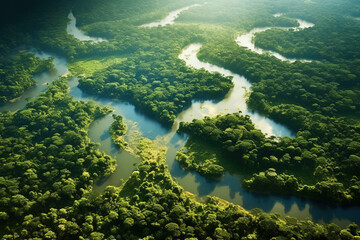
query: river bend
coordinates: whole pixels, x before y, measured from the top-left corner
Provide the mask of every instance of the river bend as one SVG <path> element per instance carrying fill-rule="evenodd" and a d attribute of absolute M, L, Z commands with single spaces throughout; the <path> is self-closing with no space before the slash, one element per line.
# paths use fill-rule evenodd
<path fill-rule="evenodd" d="M 163 19 L 162 20 L 146 24 L 141 25 L 140 27 L 146 27 L 150 28 L 157 27 L 162 27 L 167 25 L 171 25 L 175 23 L 175 21 L 183 11 L 189 10 L 191 8 L 201 6 L 200 4 L 194 4 L 189 6 L 175 10 L 171 12 Z"/>
<path fill-rule="evenodd" d="M 69 81 L 70 93 L 76 100 L 93 101 L 100 105 L 112 107 L 115 113 L 123 116 L 125 122 L 129 127 L 126 140 L 143 136 L 156 141 L 163 141 L 168 149 L 166 159 L 171 174 L 184 189 L 202 197 L 209 195 L 218 197 L 240 205 L 247 209 L 259 208 L 267 212 L 277 212 L 283 217 L 288 215 L 302 219 L 310 219 L 316 222 L 334 223 L 344 226 L 352 222 L 360 223 L 358 216 L 360 212 L 360 206 L 346 207 L 303 199 L 296 197 L 289 197 L 251 193 L 242 188 L 240 176 L 227 173 L 222 179 L 217 181 L 206 179 L 196 172 L 183 170 L 175 159 L 176 152 L 186 143 L 187 137 L 176 133 L 178 121 L 190 121 L 195 118 L 201 118 L 205 116 L 212 116 L 222 113 L 242 112 L 250 115 L 256 126 L 269 135 L 284 136 L 294 136 L 292 132 L 284 126 L 247 109 L 244 95 L 252 85 L 245 78 L 220 67 L 199 61 L 196 56 L 202 44 L 192 44 L 184 49 L 179 56 L 190 67 L 200 68 L 202 67 L 211 72 L 216 71 L 224 75 L 233 77 L 234 87 L 223 100 L 218 102 L 210 101 L 194 101 L 190 107 L 178 115 L 177 122 L 171 130 L 165 128 L 159 123 L 139 112 L 128 102 L 89 95 L 78 88 L 78 78 L 73 78 Z M 94 186 L 94 190 L 103 191 L 107 185 L 121 186 L 123 179 L 127 179 L 135 168 L 134 164 L 139 161 L 137 157 L 117 148 L 113 143 L 108 131 L 113 120 L 110 114 L 93 122 L 89 128 L 88 134 L 92 141 L 101 144 L 100 149 L 117 160 L 118 166 L 115 172 L 109 177 L 100 181 Z M 68 72 L 66 61 L 55 55 L 43 53 L 37 56 L 46 57 L 55 57 L 55 69 L 49 72 L 38 75 L 34 77 L 39 87 L 36 91 L 30 90 L 29 96 L 26 92 L 19 101 L 2 106 L 1 111 L 14 111 L 24 108 L 27 97 L 36 97 L 47 88 L 47 84 Z"/>
<path fill-rule="evenodd" d="M 67 27 L 66 29 L 68 34 L 73 36 L 77 39 L 81 41 L 89 41 L 93 43 L 97 43 L 107 41 L 106 39 L 97 37 L 91 37 L 87 35 L 82 31 L 80 29 L 76 27 L 76 19 L 73 14 L 71 10 L 70 13 L 68 15 L 68 19 L 70 20 L 67 25 Z"/>
<path fill-rule="evenodd" d="M 250 50 L 259 54 L 263 54 L 266 53 L 277 58 L 282 61 L 286 61 L 293 62 L 298 61 L 307 62 L 311 62 L 311 60 L 305 59 L 288 58 L 276 52 L 259 48 L 255 46 L 254 39 L 255 34 L 258 33 L 266 31 L 273 28 L 288 30 L 299 31 L 304 29 L 313 27 L 314 25 L 315 24 L 300 19 L 296 19 L 299 25 L 298 27 L 269 27 L 255 28 L 251 30 L 251 31 L 236 38 L 236 42 L 239 46 L 244 47 L 245 47 Z M 284 14 L 279 13 L 272 15 L 275 17 L 279 17 L 283 15 Z"/>

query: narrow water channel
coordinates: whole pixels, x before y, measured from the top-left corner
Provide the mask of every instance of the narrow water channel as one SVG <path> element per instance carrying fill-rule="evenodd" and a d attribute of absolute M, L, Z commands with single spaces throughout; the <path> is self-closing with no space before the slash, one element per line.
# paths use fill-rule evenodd
<path fill-rule="evenodd" d="M 25 108 L 26 104 L 33 98 L 38 97 L 41 93 L 46 91 L 48 89 L 48 85 L 61 76 L 68 73 L 67 62 L 65 59 L 55 55 L 42 52 L 39 52 L 35 50 L 31 50 L 36 56 L 42 59 L 47 59 L 50 57 L 54 57 L 54 68 L 50 71 L 34 75 L 34 79 L 36 83 L 35 85 L 27 89 L 19 98 L 12 102 L 9 102 L 0 106 L 0 112 L 5 111 L 16 111 Z"/>
<path fill-rule="evenodd" d="M 302 199 L 297 197 L 291 197 L 252 193 L 243 189 L 241 185 L 241 176 L 234 174 L 226 173 L 224 177 L 219 181 L 206 179 L 196 172 L 183 170 L 175 159 L 176 153 L 186 142 L 186 137 L 175 134 L 168 144 L 167 161 L 171 174 L 184 189 L 196 194 L 201 197 L 207 195 L 216 196 L 229 201 L 240 205 L 247 209 L 259 208 L 267 212 L 278 212 L 282 217 L 289 216 L 296 217 L 300 219 L 304 219 L 308 218 L 317 222 L 335 223 L 344 226 L 352 222 L 360 223 L 357 216 L 360 212 L 360 207 L 352 207 L 346 208 L 336 205 Z M 203 102 L 194 102 L 190 108 L 179 114 L 177 121 L 191 121 L 196 118 L 202 118 L 205 116 L 214 116 L 221 113 L 231 113 L 241 110 L 244 114 L 248 114 L 257 127 L 269 135 L 294 137 L 294 133 L 290 131 L 287 127 L 278 123 L 255 112 L 250 112 L 247 108 L 244 95 L 251 85 L 244 77 L 223 68 L 207 63 L 199 61 L 196 55 L 201 48 L 201 44 L 192 44 L 185 48 L 179 56 L 189 66 L 197 68 L 203 68 L 211 72 L 216 71 L 224 75 L 233 77 L 234 87 L 222 101 L 218 102 L 207 101 Z"/>
<path fill-rule="evenodd" d="M 69 81 L 70 93 L 76 100 L 93 101 L 100 105 L 112 107 L 115 113 L 123 116 L 125 123 L 130 127 L 126 139 L 127 140 L 132 137 L 143 136 L 153 140 L 162 141 L 168 146 L 167 161 L 171 174 L 184 189 L 202 197 L 207 195 L 216 196 L 242 206 L 246 209 L 259 208 L 266 212 L 277 212 L 283 217 L 287 215 L 301 219 L 310 219 L 316 222 L 334 223 L 344 226 L 352 222 L 359 223 L 360 206 L 346 207 L 303 199 L 296 197 L 277 196 L 265 194 L 255 194 L 244 190 L 240 183 L 242 177 L 228 173 L 219 181 L 209 180 L 192 171 L 183 170 L 175 159 L 176 152 L 185 144 L 187 137 L 176 133 L 177 125 L 170 129 L 165 128 L 160 124 L 137 111 L 133 105 L 123 101 L 88 95 L 78 88 L 78 79 L 74 78 Z M 220 113 L 235 112 L 240 110 L 249 115 L 258 127 L 270 135 L 283 136 L 294 136 L 286 127 L 258 114 L 248 111 L 243 97 L 246 89 L 251 86 L 245 78 L 217 66 L 201 62 L 197 59 L 196 54 L 201 47 L 201 44 L 193 44 L 183 50 L 179 58 L 185 61 L 187 65 L 197 68 L 202 67 L 209 71 L 217 71 L 228 76 L 233 76 L 235 88 L 220 102 L 207 101 L 201 102 L 193 102 L 192 106 L 178 116 L 177 121 L 190 121 L 195 118 L 201 118 L 205 116 L 213 116 Z M 96 184 L 93 189 L 100 192 L 108 185 L 120 186 L 123 179 L 127 179 L 135 168 L 134 164 L 138 162 L 138 158 L 116 147 L 112 142 L 108 130 L 113 121 L 110 113 L 109 115 L 94 121 L 89 128 L 89 136 L 93 142 L 101 143 L 100 150 L 101 150 L 117 159 L 118 166 L 114 174 Z M 47 57 L 55 57 L 55 70 L 35 77 L 38 86 L 43 86 L 25 97 L 36 97 L 48 87 L 45 83 L 49 83 L 67 72 L 66 61 L 54 55 L 48 54 L 37 55 Z M 2 106 L 1 111 L 14 111 L 24 108 L 26 102 L 14 106 L 10 104 Z M 25 93 L 19 102 L 24 99 Z"/>
<path fill-rule="evenodd" d="M 213 116 L 217 114 L 242 111 L 251 115 L 253 120 L 260 129 L 269 135 L 284 136 L 295 136 L 292 132 L 284 126 L 260 115 L 247 110 L 244 95 L 251 85 L 246 79 L 227 70 L 210 64 L 201 62 L 197 59 L 196 54 L 201 48 L 201 44 L 192 44 L 183 50 L 179 57 L 188 65 L 196 68 L 203 67 L 209 71 L 217 71 L 228 76 L 233 76 L 234 87 L 221 102 L 208 101 L 200 102 L 194 101 L 190 107 L 178 115 L 176 122 L 171 130 L 165 128 L 160 124 L 137 111 L 133 105 L 123 101 L 92 96 L 81 91 L 77 86 L 78 81 L 75 77 L 69 84 L 71 88 L 70 94 L 79 100 L 92 100 L 99 104 L 112 107 L 115 113 L 123 116 L 125 122 L 129 127 L 126 139 L 130 136 L 140 133 L 143 137 L 163 142 L 168 148 L 166 159 L 171 174 L 184 189 L 202 197 L 208 195 L 217 196 L 221 198 L 240 205 L 247 209 L 259 208 L 266 212 L 278 212 L 282 217 L 291 216 L 301 219 L 310 219 L 316 222 L 328 223 L 333 222 L 341 226 L 345 226 L 352 222 L 360 223 L 358 216 L 360 212 L 360 206 L 346 207 L 303 199 L 296 197 L 277 196 L 251 193 L 243 189 L 240 183 L 242 177 L 228 173 L 219 181 L 209 180 L 195 172 L 183 170 L 175 159 L 176 152 L 186 143 L 187 137 L 176 133 L 179 121 L 190 121 L 195 118 L 201 118 L 205 116 Z M 101 191 L 108 185 L 121 186 L 121 179 L 126 179 L 136 167 L 132 165 L 138 161 L 137 157 L 117 148 L 112 142 L 108 130 L 110 125 L 113 121 L 111 116 L 107 116 L 95 121 L 89 128 L 89 137 L 93 141 L 101 144 L 100 149 L 110 155 L 116 157 L 118 166 L 114 174 L 95 185 L 94 190 Z"/>
<path fill-rule="evenodd" d="M 72 10 L 68 15 L 68 19 L 70 20 L 67 25 L 67 29 L 66 29 L 68 34 L 72 35 L 76 38 L 81 41 L 89 41 L 95 43 L 107 41 L 106 39 L 97 37 L 91 37 L 87 35 L 82 31 L 78 28 L 76 26 L 76 19 L 72 12 Z"/>
<path fill-rule="evenodd" d="M 189 6 L 175 10 L 171 12 L 163 19 L 162 20 L 146 24 L 141 25 L 140 27 L 146 27 L 150 28 L 157 27 L 162 27 L 167 25 L 171 25 L 175 23 L 175 21 L 183 11 L 189 10 L 191 8 L 201 6 L 200 4 L 194 4 Z"/>
<path fill-rule="evenodd" d="M 314 26 L 314 24 L 300 19 L 296 19 L 299 25 L 298 27 L 269 27 L 255 28 L 253 29 L 249 32 L 240 36 L 235 40 L 239 46 L 244 47 L 245 47 L 250 50 L 259 54 L 263 54 L 266 53 L 277 58 L 282 61 L 286 61 L 293 62 L 298 61 L 307 62 L 311 62 L 311 60 L 306 59 L 302 59 L 288 58 L 276 52 L 259 48 L 255 46 L 254 39 L 255 34 L 258 33 L 266 31 L 273 28 L 285 30 L 289 30 L 298 31 L 302 30 L 306 28 L 310 28 Z M 280 17 L 284 14 L 278 13 L 273 15 L 273 17 Z"/>
<path fill-rule="evenodd" d="M 180 113 L 177 118 L 177 122 L 190 122 L 194 119 L 201 119 L 205 116 L 215 116 L 219 114 L 233 113 L 241 111 L 245 115 L 249 115 L 257 128 L 269 136 L 279 136 L 277 137 L 288 136 L 293 137 L 296 135 L 289 128 L 255 112 L 248 109 L 246 103 L 245 94 L 250 91 L 251 84 L 246 78 L 221 67 L 209 63 L 201 62 L 197 57 L 197 53 L 200 49 L 202 45 L 200 44 L 191 44 L 183 50 L 179 57 L 181 60 L 185 61 L 187 66 L 199 69 L 203 68 L 210 72 L 218 72 L 223 75 L 233 77 L 234 86 L 224 99 L 218 102 L 211 101 L 193 102 L 190 108 Z"/>
<path fill-rule="evenodd" d="M 356 206 L 347 208 L 322 202 L 306 200 L 296 197 L 279 196 L 263 194 L 254 194 L 243 189 L 240 183 L 241 177 L 234 174 L 226 173 L 222 179 L 217 181 L 207 179 L 195 172 L 191 171 L 183 170 L 175 159 L 176 152 L 186 143 L 187 136 L 176 134 L 177 124 L 170 130 L 163 127 L 159 123 L 136 111 L 133 105 L 119 100 L 110 99 L 92 96 L 82 92 L 77 86 L 77 79 L 73 79 L 71 83 L 72 87 L 70 92 L 76 99 L 85 101 L 92 100 L 101 105 L 109 106 L 115 109 L 115 113 L 122 115 L 125 119 L 125 123 L 130 124 L 129 131 L 130 136 L 137 132 L 143 136 L 153 140 L 160 141 L 168 148 L 166 156 L 167 163 L 171 174 L 184 189 L 201 197 L 206 197 L 207 195 L 216 196 L 229 201 L 240 205 L 247 209 L 259 208 L 267 212 L 278 212 L 282 217 L 291 216 L 301 219 L 309 219 L 319 222 L 329 223 L 332 222 L 344 226 L 352 222 L 360 223 L 357 216 L 360 212 L 360 207 Z M 111 116 L 107 116 L 96 121 L 90 126 L 89 133 L 90 138 L 95 142 L 101 143 L 101 149 L 108 154 L 116 157 L 118 162 L 118 167 L 115 173 L 108 179 L 97 184 L 94 189 L 100 191 L 109 185 L 119 186 L 121 183 L 121 178 L 126 179 L 134 169 L 133 164 L 139 160 L 122 150 L 119 151 L 112 143 L 108 130 L 112 120 Z M 191 120 L 200 116 L 215 115 L 217 110 L 221 113 L 233 111 L 224 104 L 222 108 L 222 101 L 218 102 L 204 101 L 206 102 L 194 102 L 193 105 L 178 116 L 177 120 Z M 277 133 L 281 136 L 293 134 L 285 127 L 269 120 L 263 120 L 259 126 L 265 129 L 271 129 L 271 133 Z M 199 48 L 199 45 L 191 45 L 185 49 L 180 56 L 187 56 L 188 61 L 193 58 Z M 216 111 L 208 111 L 209 106 L 213 106 Z M 231 91 L 224 100 L 231 98 Z M 203 107 L 196 107 L 197 104 L 204 104 Z M 259 115 L 258 118 L 264 118 Z M 247 111 L 246 108 L 241 110 Z M 234 76 L 234 84 L 236 79 Z"/>

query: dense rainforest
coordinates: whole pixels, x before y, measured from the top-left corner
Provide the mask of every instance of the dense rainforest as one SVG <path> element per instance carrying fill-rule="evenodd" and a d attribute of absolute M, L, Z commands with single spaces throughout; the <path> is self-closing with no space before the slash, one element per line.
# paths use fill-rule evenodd
<path fill-rule="evenodd" d="M 159 56 L 164 53 L 157 52 L 155 57 L 155 53 L 146 53 L 145 56 L 136 56 L 119 65 L 113 65 L 104 71 L 99 71 L 93 74 L 92 78 L 81 79 L 79 87 L 88 92 L 126 100 L 132 103 L 145 112 L 156 116 L 159 121 L 171 126 L 174 122 L 177 114 L 190 105 L 192 99 L 198 99 L 217 98 L 224 97 L 232 86 L 231 80 L 218 74 L 211 74 L 204 70 L 191 70 L 185 67 L 183 63 L 168 61 L 166 57 L 169 53 L 165 52 L 163 59 Z"/>
<path fill-rule="evenodd" d="M 275 236 L 279 239 L 352 239 L 357 233 L 357 226 L 353 225 L 341 230 L 338 226 L 331 224 L 327 226 L 315 224 L 310 221 L 299 221 L 295 218 L 287 217 L 284 221 L 275 214 L 266 214 L 257 209 L 248 212 L 240 207 L 216 198 L 210 198 L 205 202 L 199 202 L 195 200 L 194 196 L 186 192 L 173 181 L 167 169 L 164 159 L 165 150 L 146 139 L 140 139 L 137 146 L 137 152 L 142 159 L 137 169 L 120 189 L 112 186 L 107 187 L 102 195 L 90 193 L 78 200 L 74 201 L 73 205 L 62 208 L 52 208 L 40 216 L 28 215 L 24 218 L 20 237 L 29 238 L 36 238 L 44 236 L 45 239 L 137 239 L 270 239 Z M 14 235 L 7 235 L 3 239 L 12 239 Z"/>
<path fill-rule="evenodd" d="M 102 192 L 93 191 L 94 185 L 122 166 L 117 159 L 101 151 L 98 145 L 91 140 L 88 133 L 91 123 L 111 113 L 112 109 L 90 101 L 79 101 L 70 95 L 69 82 L 74 76 L 79 79 L 78 89 L 96 98 L 119 99 L 135 106 L 137 111 L 160 123 L 174 135 L 178 122 L 177 117 L 195 102 L 211 100 L 215 103 L 227 97 L 234 86 L 232 77 L 190 67 L 177 56 L 191 43 L 202 43 L 198 56 L 200 60 L 228 69 L 247 78 L 252 85 L 246 96 L 248 108 L 287 126 L 295 133 L 295 137 L 278 137 L 265 135 L 248 115 L 238 112 L 196 119 L 188 123 L 180 123 L 178 132 L 189 137 L 184 147 L 175 156 L 183 168 L 197 172 L 209 179 L 219 180 L 228 172 L 243 176 L 242 185 L 245 189 L 266 194 L 282 194 L 353 206 L 360 204 L 360 175 L 359 82 L 360 70 L 358 45 L 360 6 L 356 0 L 332 0 L 292 1 L 244 0 L 206 1 L 144 0 L 126 1 L 120 0 L 34 1 L 6 0 L 0 11 L 0 104 L 5 107 L 34 85 L 37 74 L 55 70 L 54 58 L 41 59 L 34 53 L 44 51 L 66 59 L 71 73 L 54 81 L 45 92 L 29 100 L 25 108 L 12 112 L 0 112 L 0 235 L 2 239 L 267 239 L 360 239 L 360 229 L 354 222 L 342 228 L 333 223 L 327 224 L 264 212 L 259 209 L 247 209 L 216 197 L 198 198 L 178 184 L 168 169 L 166 156 L 167 146 L 160 138 L 148 139 L 141 136 L 130 144 L 127 140 L 128 129 L 123 116 L 114 114 L 109 131 L 112 140 L 121 151 L 128 151 L 140 159 L 130 177 L 120 186 L 109 186 Z M 304 58 L 313 61 L 282 61 L 269 54 L 258 54 L 238 45 L 234 39 L 256 27 L 276 27 L 256 34 L 253 40 L 258 47 L 280 53 L 287 57 Z M 107 39 L 101 42 L 83 41 L 67 32 L 69 11 L 76 17 L 76 26 L 87 35 Z M 172 25 L 151 28 L 140 25 L 164 19 L 170 12 L 193 4 L 200 4 L 181 13 Z M 277 27 L 297 27 L 296 17 L 314 23 L 314 27 L 297 31 L 281 29 Z M 284 15 L 274 17 L 277 12 Z"/>
<path fill-rule="evenodd" d="M 115 161 L 97 150 L 94 143 L 91 143 L 87 137 L 86 130 L 91 121 L 108 113 L 110 109 L 98 106 L 91 102 L 74 102 L 67 94 L 67 79 L 61 79 L 50 87 L 48 91 L 35 100 L 28 104 L 26 109 L 13 113 L 9 112 L 1 113 L 1 194 L 1 203 L 2 221 L 20 219 L 29 214 L 48 209 L 53 206 L 58 206 L 78 198 L 86 192 L 90 190 L 93 183 L 100 176 L 109 174 L 115 169 Z"/>
<path fill-rule="evenodd" d="M 259 130 L 255 128 L 249 117 L 237 114 L 220 115 L 214 118 L 207 117 L 202 120 L 197 119 L 190 123 L 181 123 L 178 131 L 190 134 L 189 148 L 177 154 L 178 160 L 186 167 L 207 175 L 216 177 L 222 174 L 225 170 L 218 158 L 212 158 L 196 156 L 197 142 L 204 142 L 204 138 L 215 147 L 219 147 L 233 158 L 236 168 L 247 169 L 243 172 L 253 173 L 252 178 L 244 180 L 244 186 L 251 190 L 263 192 L 275 192 L 287 194 L 296 194 L 313 198 L 324 199 L 345 203 L 360 203 L 360 183 L 358 179 L 359 165 L 357 142 L 346 143 L 339 141 L 336 147 L 333 137 L 328 143 L 324 138 L 311 137 L 310 132 L 299 132 L 295 138 L 284 137 L 280 138 L 267 137 Z M 352 133 L 343 138 L 354 137 L 358 139 L 359 128 L 346 130 Z M 343 134 L 341 123 L 337 123 L 336 128 L 336 137 Z M 327 128 L 330 136 L 332 128 Z M 228 167 L 234 169 L 234 163 Z"/>
<path fill-rule="evenodd" d="M 4 58 L 0 60 L 0 67 L 1 71 L 0 74 L 0 104 L 5 103 L 15 98 L 20 96 L 25 90 L 35 84 L 33 77 L 33 75 L 43 72 L 51 70 L 53 67 L 52 59 L 43 60 L 35 56 L 33 53 L 25 51 L 20 51 L 8 57 Z"/>

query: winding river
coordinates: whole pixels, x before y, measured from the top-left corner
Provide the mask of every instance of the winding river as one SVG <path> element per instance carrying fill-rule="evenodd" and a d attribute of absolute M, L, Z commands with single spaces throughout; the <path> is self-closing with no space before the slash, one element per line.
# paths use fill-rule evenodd
<path fill-rule="evenodd" d="M 76 38 L 81 41 L 89 41 L 93 43 L 95 43 L 107 41 L 106 39 L 97 37 L 91 37 L 87 35 L 82 31 L 78 28 L 76 26 L 76 19 L 73 14 L 71 10 L 70 13 L 68 15 L 68 19 L 70 20 L 67 25 L 67 29 L 66 29 L 68 34 L 72 35 Z"/>
<path fill-rule="evenodd" d="M 175 10 L 171 12 L 163 19 L 159 21 L 146 24 L 141 25 L 140 27 L 147 27 L 149 28 L 162 26 L 161 27 L 168 25 L 171 25 L 175 23 L 175 19 L 179 17 L 180 13 L 194 7 L 202 6 L 199 4 L 194 4 L 189 6 Z"/>
<path fill-rule="evenodd" d="M 38 74 L 34 75 L 34 79 L 36 83 L 35 85 L 29 88 L 15 101 L 6 103 L 7 104 L 0 105 L 0 111 L 16 111 L 25 108 L 27 102 L 31 99 L 39 96 L 40 94 L 48 89 L 48 85 L 61 76 L 69 73 L 66 60 L 58 56 L 49 53 L 39 52 L 35 50 L 31 50 L 36 56 L 42 59 L 47 59 L 50 57 L 54 57 L 54 67 L 51 71 Z"/>
<path fill-rule="evenodd" d="M 201 62 L 196 56 L 202 45 L 200 44 L 191 44 L 183 50 L 179 57 L 181 60 L 185 61 L 187 66 L 193 67 L 197 69 L 203 68 L 210 72 L 218 72 L 225 76 L 229 76 L 233 77 L 234 88 L 226 95 L 224 99 L 218 102 L 211 101 L 193 102 L 190 108 L 180 113 L 177 118 L 177 122 L 190 122 L 194 119 L 201 119 L 207 116 L 215 116 L 219 114 L 234 113 L 240 111 L 244 114 L 250 116 L 256 127 L 269 136 L 280 136 L 278 137 L 287 136 L 293 137 L 296 135 L 283 125 L 279 124 L 268 118 L 263 116 L 256 112 L 249 111 L 246 103 L 245 94 L 250 91 L 251 85 L 246 78 L 221 67 L 209 63 Z"/>
<path fill-rule="evenodd" d="M 277 196 L 265 194 L 255 194 L 244 190 L 240 183 L 242 177 L 228 173 L 220 180 L 209 180 L 192 171 L 183 170 L 175 159 L 176 152 L 186 143 L 187 137 L 176 133 L 178 121 L 190 121 L 195 118 L 201 118 L 205 116 L 212 116 L 222 113 L 230 113 L 240 111 L 250 115 L 256 126 L 269 135 L 284 136 L 294 136 L 292 132 L 284 126 L 256 113 L 249 111 L 246 106 L 244 95 L 251 85 L 245 78 L 220 67 L 199 61 L 196 56 L 202 44 L 192 44 L 184 49 L 179 56 L 188 66 L 198 68 L 202 67 L 211 72 L 217 71 L 227 76 L 233 76 L 234 87 L 223 100 L 217 102 L 211 101 L 193 102 L 190 108 L 183 111 L 177 118 L 177 122 L 172 129 L 165 128 L 157 122 L 137 111 L 134 106 L 124 101 L 94 96 L 83 92 L 78 86 L 78 78 L 73 78 L 69 81 L 70 93 L 76 100 L 88 101 L 92 100 L 101 105 L 112 107 L 115 113 L 123 116 L 129 130 L 125 139 L 131 142 L 132 138 L 142 136 L 154 140 L 163 142 L 168 148 L 166 158 L 171 174 L 184 189 L 204 198 L 207 195 L 216 196 L 234 203 L 242 205 L 246 209 L 259 208 L 267 212 L 277 212 L 283 217 L 288 215 L 302 219 L 310 219 L 322 223 L 328 223 L 332 222 L 344 226 L 352 222 L 360 223 L 358 216 L 360 212 L 360 206 L 346 207 L 303 199 L 296 197 Z M 134 164 L 138 162 L 138 158 L 125 151 L 118 149 L 112 142 L 108 129 L 113 120 L 111 114 L 94 121 L 90 126 L 88 134 L 92 141 L 101 144 L 99 148 L 116 159 L 118 164 L 116 171 L 110 176 L 100 181 L 94 186 L 94 190 L 101 192 L 109 185 L 120 186 L 123 179 L 127 179 L 135 168 Z M 47 57 L 52 56 L 55 60 L 55 70 L 35 76 L 37 90 L 28 95 L 24 94 L 18 103 L 12 103 L 2 106 L 1 111 L 9 110 L 13 111 L 24 108 L 26 101 L 21 105 L 20 102 L 29 97 L 36 97 L 48 87 L 45 83 L 50 83 L 58 77 L 68 72 L 65 60 L 54 55 L 42 53 L 37 55 Z"/>
<path fill-rule="evenodd" d="M 221 180 L 209 180 L 193 171 L 183 170 L 175 159 L 176 153 L 186 142 L 187 136 L 176 134 L 177 122 L 171 130 L 165 128 L 160 124 L 137 111 L 133 105 L 123 101 L 89 95 L 81 91 L 77 86 L 77 78 L 70 80 L 71 92 L 75 99 L 87 101 L 92 100 L 99 104 L 112 107 L 115 113 L 123 116 L 125 123 L 130 126 L 125 140 L 139 135 L 160 142 L 168 148 L 166 159 L 171 174 L 184 189 L 201 197 L 206 197 L 207 195 L 216 196 L 234 203 L 241 205 L 246 209 L 260 208 L 267 212 L 277 212 L 283 217 L 288 215 L 302 219 L 310 219 L 322 223 L 328 223 L 332 222 L 344 226 L 352 222 L 359 222 L 358 215 L 360 207 L 345 207 L 293 197 L 280 196 L 250 193 L 241 187 L 241 176 L 227 172 Z M 203 67 L 209 71 L 218 71 L 225 75 L 233 76 L 234 87 L 222 101 L 216 102 L 209 101 L 199 102 L 193 102 L 192 106 L 177 116 L 177 121 L 190 121 L 195 118 L 200 118 L 206 116 L 211 116 L 221 113 L 242 111 L 250 115 L 258 127 L 270 134 L 275 134 L 279 136 L 294 136 L 287 128 L 257 114 L 248 111 L 243 99 L 244 90 L 251 86 L 245 78 L 217 66 L 199 61 L 195 55 L 202 45 L 192 44 L 183 50 L 179 57 L 185 60 L 187 65 L 198 68 Z M 94 190 L 101 191 L 108 185 L 121 186 L 121 178 L 126 179 L 134 169 L 133 164 L 139 161 L 134 156 L 115 147 L 108 132 L 109 127 L 113 120 L 110 115 L 97 120 L 90 126 L 89 135 L 92 141 L 101 143 L 100 149 L 117 159 L 118 167 L 115 173 L 94 186 Z"/>
<path fill-rule="evenodd" d="M 269 27 L 255 28 L 253 29 L 249 32 L 240 36 L 235 40 L 239 46 L 245 47 L 254 52 L 259 53 L 257 54 L 262 54 L 266 53 L 279 59 L 282 61 L 286 61 L 293 62 L 298 61 L 307 62 L 311 62 L 311 60 L 302 59 L 288 58 L 276 52 L 259 48 L 256 47 L 254 42 L 253 39 L 256 33 L 258 33 L 266 31 L 273 28 L 288 30 L 298 31 L 306 28 L 310 28 L 314 26 L 314 24 L 300 19 L 296 19 L 299 25 L 298 27 Z M 279 13 L 272 15 L 275 17 L 279 17 L 283 15 L 284 14 Z"/>

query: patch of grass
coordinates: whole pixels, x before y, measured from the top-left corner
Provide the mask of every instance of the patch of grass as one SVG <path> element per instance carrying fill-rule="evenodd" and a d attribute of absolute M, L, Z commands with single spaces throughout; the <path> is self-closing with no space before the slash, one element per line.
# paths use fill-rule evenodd
<path fill-rule="evenodd" d="M 220 149 L 214 147 L 207 143 L 195 140 L 190 138 L 187 142 L 184 148 L 180 150 L 177 154 L 177 159 L 183 168 L 198 171 L 202 175 L 212 178 L 217 178 L 221 177 L 224 173 L 224 169 L 221 165 L 220 160 L 223 156 Z"/>
<path fill-rule="evenodd" d="M 123 56 L 122 57 L 116 56 L 107 56 L 109 57 L 95 58 L 90 58 L 77 61 L 70 63 L 69 64 L 69 68 L 72 73 L 76 76 L 84 74 L 83 75 L 86 77 L 92 76 L 96 71 L 107 68 L 108 67 L 116 64 L 120 64 L 128 59 Z"/>

